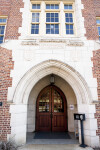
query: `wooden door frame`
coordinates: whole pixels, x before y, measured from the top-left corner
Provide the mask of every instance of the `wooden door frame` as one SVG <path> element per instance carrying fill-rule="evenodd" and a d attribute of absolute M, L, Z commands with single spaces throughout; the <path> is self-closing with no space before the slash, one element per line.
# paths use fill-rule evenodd
<path fill-rule="evenodd" d="M 64 102 L 65 100 L 64 105 L 65 103 L 64 108 L 66 112 L 65 111 L 66 115 L 66 119 L 67 123 L 65 124 L 67 124 L 66 133 L 68 130 L 68 113 L 67 104 L 67 100 L 64 93 L 63 92 L 60 88 L 54 85 L 51 84 L 45 87 L 39 92 L 36 102 L 36 109 L 35 114 L 36 112 L 35 119 L 35 131 L 37 131 L 37 105 L 40 97 L 45 90 L 47 90 L 47 88 L 54 87 L 54 90 L 55 88 L 58 92 L 59 90 L 59 92 L 63 97 Z"/>

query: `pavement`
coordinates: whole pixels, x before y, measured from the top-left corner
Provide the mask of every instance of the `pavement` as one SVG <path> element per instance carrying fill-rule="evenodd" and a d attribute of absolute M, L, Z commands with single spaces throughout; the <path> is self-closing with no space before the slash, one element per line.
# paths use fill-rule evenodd
<path fill-rule="evenodd" d="M 23 146 L 18 149 L 19 150 L 94 150 L 90 147 L 83 148 L 79 147 L 79 144 L 69 144 L 63 145 L 65 144 L 61 145 L 56 144 L 58 145 L 54 144 L 56 145 L 46 144 L 48 145 L 44 144 L 45 145 L 41 144 L 37 145 L 39 144 L 27 144 Z"/>

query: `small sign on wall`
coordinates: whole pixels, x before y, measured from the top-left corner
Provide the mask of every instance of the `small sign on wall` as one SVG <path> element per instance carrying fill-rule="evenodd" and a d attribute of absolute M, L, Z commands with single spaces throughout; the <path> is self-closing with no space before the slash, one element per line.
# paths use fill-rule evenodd
<path fill-rule="evenodd" d="M 70 110 L 74 110 L 74 105 L 70 105 Z"/>
<path fill-rule="evenodd" d="M 2 106 L 2 102 L 0 102 L 0 106 Z"/>

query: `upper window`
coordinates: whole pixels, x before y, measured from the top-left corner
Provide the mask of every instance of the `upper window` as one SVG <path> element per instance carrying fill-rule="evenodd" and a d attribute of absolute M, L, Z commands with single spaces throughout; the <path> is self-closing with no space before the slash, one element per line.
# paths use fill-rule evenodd
<path fill-rule="evenodd" d="M 97 17 L 96 21 L 98 30 L 99 38 L 100 41 L 100 17 Z"/>
<path fill-rule="evenodd" d="M 40 4 L 32 4 L 32 11 L 33 9 L 32 16 L 31 29 L 31 34 L 39 34 L 39 24 L 40 16 L 40 12 L 38 12 L 38 8 L 39 10 L 40 8 Z M 34 10 L 36 10 L 37 8 L 37 11 Z"/>
<path fill-rule="evenodd" d="M 69 10 L 73 9 L 72 6 L 72 4 L 65 4 L 64 7 L 65 10 Z"/>
<path fill-rule="evenodd" d="M 73 3 L 68 3 L 68 4 L 64 2 L 62 6 L 62 2 L 59 1 L 59 2 L 54 1 L 54 3 L 42 1 L 41 4 L 32 4 L 32 13 L 31 30 L 31 34 L 37 34 L 42 35 L 51 34 L 56 35 L 58 34 L 63 36 L 70 35 L 74 35 L 74 14 Z"/>
<path fill-rule="evenodd" d="M 66 30 L 66 34 L 74 34 L 73 27 L 73 14 L 71 13 L 65 13 L 65 18 Z"/>
<path fill-rule="evenodd" d="M 70 12 L 69 10 L 73 10 L 73 5 L 71 4 L 66 4 L 64 5 L 65 15 L 65 22 L 66 34 L 70 35 L 74 34 L 74 28 L 73 15 L 73 11 Z"/>
<path fill-rule="evenodd" d="M 59 14 L 57 13 L 46 13 L 46 34 L 59 34 L 59 23 L 58 25 L 59 19 Z"/>
<path fill-rule="evenodd" d="M 4 39 L 5 26 L 6 24 L 7 19 L 5 18 L 0 18 L 0 44 L 3 43 Z"/>
<path fill-rule="evenodd" d="M 57 4 L 46 4 L 46 9 L 59 9 L 59 5 Z"/>
<path fill-rule="evenodd" d="M 32 19 L 31 30 L 31 34 L 39 34 L 39 13 L 32 13 Z"/>
<path fill-rule="evenodd" d="M 32 4 L 32 9 L 40 9 L 40 4 Z"/>

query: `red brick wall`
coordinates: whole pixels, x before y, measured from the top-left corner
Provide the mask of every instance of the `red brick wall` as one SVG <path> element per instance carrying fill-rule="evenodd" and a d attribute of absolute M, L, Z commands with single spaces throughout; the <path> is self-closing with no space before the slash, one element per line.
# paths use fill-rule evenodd
<path fill-rule="evenodd" d="M 0 0 L 0 16 L 8 16 L 7 25 L 7 26 L 5 34 L 5 39 L 19 39 L 17 38 L 21 35 L 18 33 L 18 28 L 22 26 L 22 13 L 20 12 L 20 8 L 23 8 L 24 7 L 24 3 L 22 1 L 24 0 Z"/>
<path fill-rule="evenodd" d="M 99 103 L 97 104 L 96 105 L 96 111 L 95 118 L 97 119 L 98 127 L 97 134 L 100 138 L 100 48 L 99 50 L 93 52 L 93 77 L 96 78 L 97 78 L 98 90 L 97 88 L 98 92 L 98 97 Z"/>
<path fill-rule="evenodd" d="M 84 18 L 85 22 L 84 23 L 86 29 L 86 33 L 85 37 L 86 36 L 88 40 L 97 40 L 99 39 L 98 32 L 96 24 L 96 17 L 99 16 L 100 16 L 100 0 L 82 0 L 82 4 L 84 5 L 84 9 L 82 10 L 82 14 Z"/>
<path fill-rule="evenodd" d="M 7 134 L 11 133 L 10 132 L 10 117 L 9 108 L 9 104 L 7 104 L 7 99 L 8 87 L 11 87 L 12 83 L 12 78 L 10 76 L 10 70 L 13 69 L 12 55 L 12 51 L 10 50 L 6 50 L 8 49 L 2 48 L 0 46 L 0 102 L 4 103 L 3 104 L 3 106 L 0 106 L 0 140 L 6 141 L 7 139 Z"/>

